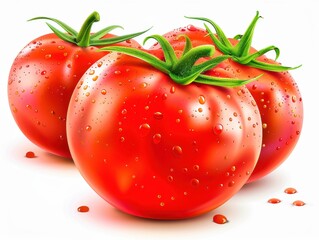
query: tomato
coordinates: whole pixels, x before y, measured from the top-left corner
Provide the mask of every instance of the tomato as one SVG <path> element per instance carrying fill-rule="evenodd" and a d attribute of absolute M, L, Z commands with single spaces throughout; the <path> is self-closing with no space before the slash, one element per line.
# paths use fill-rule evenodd
<path fill-rule="evenodd" d="M 68 33 L 62 33 L 49 24 L 54 33 L 44 35 L 35 39 L 25 46 L 19 53 L 12 65 L 9 76 L 8 87 L 8 94 L 9 102 L 14 119 L 21 130 L 32 142 L 49 152 L 64 157 L 71 157 L 67 142 L 66 133 L 66 117 L 69 100 L 74 89 L 79 80 L 86 70 L 95 62 L 108 53 L 99 51 L 100 45 L 115 44 L 119 41 L 125 41 L 118 45 L 136 46 L 138 44 L 133 40 L 127 40 L 140 33 L 118 37 L 107 32 L 118 26 L 112 26 L 96 33 L 95 35 L 90 35 L 90 29 L 93 23 L 99 20 L 99 16 L 96 11 L 88 17 L 79 33 L 58 20 L 50 18 L 43 18 L 54 21 L 63 27 Z M 92 79 L 96 76 L 92 73 Z M 44 19 L 41 17 L 35 19 Z"/>
<path fill-rule="evenodd" d="M 295 68 L 285 67 L 273 60 L 268 58 L 263 54 L 273 49 L 276 53 L 277 58 L 279 55 L 279 48 L 272 46 L 258 51 L 251 47 L 251 42 L 255 25 L 260 17 L 258 11 L 244 35 L 240 39 L 234 38 L 227 39 L 221 28 L 211 20 L 203 18 L 194 18 L 210 23 L 216 31 L 216 36 L 206 25 L 206 30 L 201 29 L 192 25 L 182 28 L 176 29 L 164 35 L 174 47 L 176 49 L 182 49 L 184 44 L 177 36 L 182 34 L 186 35 L 191 39 L 194 46 L 206 44 L 213 44 L 216 48 L 215 56 L 226 54 L 234 57 L 225 61 L 213 70 L 216 72 L 231 72 L 235 77 L 242 78 L 249 78 L 257 76 L 261 76 L 257 80 L 246 85 L 255 100 L 261 115 L 263 130 L 263 141 L 262 148 L 258 162 L 248 182 L 253 182 L 269 174 L 282 164 L 288 157 L 295 147 L 299 139 L 302 127 L 303 119 L 303 107 L 301 94 L 295 81 L 288 71 Z M 157 44 L 153 49 L 160 48 Z"/>
<path fill-rule="evenodd" d="M 199 77 L 207 80 L 204 75 L 188 78 L 199 65 L 191 66 L 199 57 L 205 57 L 206 52 L 211 46 L 201 46 L 182 53 L 173 51 L 165 44 L 164 53 L 166 62 L 161 62 L 157 56 L 163 56 L 162 50 L 144 50 L 140 54 L 144 60 L 119 53 L 108 54 L 88 69 L 80 81 L 72 96 L 67 116 L 67 134 L 70 148 L 75 164 L 86 181 L 101 197 L 116 208 L 129 214 L 145 218 L 158 219 L 182 219 L 197 216 L 218 207 L 234 195 L 246 182 L 255 166 L 261 149 L 262 131 L 260 114 L 248 89 L 244 86 L 230 88 L 200 84 Z M 107 50 L 119 51 L 129 54 L 136 51 L 131 48 L 108 47 Z M 167 43 L 159 36 L 152 36 L 162 44 Z M 213 76 L 213 71 L 207 71 L 207 77 Z M 93 81 L 91 71 L 97 76 Z M 216 66 L 223 58 L 211 65 Z M 176 55 L 183 55 L 177 60 Z"/>

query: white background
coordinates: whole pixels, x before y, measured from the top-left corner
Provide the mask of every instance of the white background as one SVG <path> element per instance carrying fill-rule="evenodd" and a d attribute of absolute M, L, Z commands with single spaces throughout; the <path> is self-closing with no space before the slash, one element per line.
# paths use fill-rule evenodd
<path fill-rule="evenodd" d="M 305 0 L 295 1 L 291 0 L 217 1 L 212 0 L 202 1 L 177 0 L 163 1 L 100 0 L 80 1 L 10 0 L 0 7 L 0 110 L 0 239 L 8 240 L 15 239 L 78 239 L 187 239 L 318 239 L 319 216 L 318 141 L 318 92 L 319 82 L 318 75 L 319 53 L 318 48 L 319 18 L 317 1 Z M 303 65 L 300 69 L 294 70 L 292 74 L 297 82 L 302 93 L 305 113 L 304 126 L 300 140 L 294 151 L 283 165 L 267 177 L 257 182 L 246 186 L 236 195 L 221 207 L 209 213 L 194 219 L 179 221 L 154 221 L 141 219 L 126 215 L 114 209 L 93 192 L 79 174 L 72 162 L 46 153 L 34 145 L 21 134 L 10 113 L 7 98 L 7 80 L 10 67 L 16 55 L 27 43 L 39 36 L 50 31 L 43 21 L 26 22 L 27 19 L 38 16 L 47 16 L 57 18 L 78 29 L 86 17 L 96 9 L 100 14 L 102 20 L 93 27 L 93 31 L 108 25 L 118 24 L 124 26 L 125 30 L 115 30 L 115 34 L 131 33 L 153 27 L 148 34 L 163 34 L 175 28 L 191 24 L 202 27 L 202 22 L 186 19 L 182 16 L 201 16 L 213 19 L 222 27 L 229 37 L 244 32 L 258 9 L 264 18 L 259 21 L 256 30 L 253 46 L 258 49 L 270 45 L 275 45 L 281 48 L 280 62 L 290 66 Z M 212 222 L 212 216 L 217 213 L 225 214 L 230 222 L 224 225 L 218 225 Z M 294 195 L 288 195 L 283 192 L 286 187 L 295 187 L 299 192 Z M 278 197 L 283 201 L 276 205 L 267 204 L 267 200 L 272 197 Z M 82 205 L 87 205 L 91 208 L 89 213 L 78 213 L 77 208 Z M 297 199 L 305 201 L 307 205 L 300 207 L 295 207 L 290 204 Z M 33 159 L 28 159 L 23 156 L 29 150 L 34 151 L 38 157 Z M 136 39 L 141 42 L 144 36 Z"/>

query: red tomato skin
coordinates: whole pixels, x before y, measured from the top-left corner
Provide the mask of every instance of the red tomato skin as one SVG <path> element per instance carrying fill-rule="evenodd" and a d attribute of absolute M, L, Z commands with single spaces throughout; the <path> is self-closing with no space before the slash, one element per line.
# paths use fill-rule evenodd
<path fill-rule="evenodd" d="M 258 76 L 263 74 L 259 79 L 246 85 L 254 98 L 260 112 L 263 125 L 263 141 L 262 148 L 258 162 L 248 182 L 252 182 L 261 179 L 279 167 L 289 156 L 295 147 L 299 139 L 303 123 L 303 109 L 302 98 L 298 87 L 295 81 L 289 72 L 282 72 L 278 73 L 257 69 L 228 60 L 221 63 L 218 67 L 213 70 L 216 75 L 221 74 L 232 76 L 242 79 L 246 79 Z M 190 26 L 176 29 L 163 35 L 174 45 L 174 49 L 182 50 L 184 46 L 184 39 L 178 36 L 182 34 L 189 36 L 192 41 L 193 46 L 208 44 L 214 45 L 206 30 L 189 25 Z M 266 63 L 280 64 L 262 55 L 258 60 Z M 223 54 L 216 48 L 214 56 L 218 56 Z M 234 39 L 229 39 L 234 46 L 238 41 Z M 251 48 L 251 53 L 256 52 L 255 48 Z M 157 45 L 152 48 L 156 49 L 160 47 Z"/>
<path fill-rule="evenodd" d="M 102 57 L 108 52 L 98 52 L 96 47 L 89 47 L 83 48 L 71 43 L 65 42 L 52 33 L 45 35 L 33 40 L 20 51 L 13 63 L 9 74 L 8 85 L 8 95 L 11 111 L 18 126 L 27 138 L 32 142 L 48 152 L 64 157 L 70 158 L 71 157 L 66 138 L 66 117 L 69 101 L 76 84 L 84 73 L 91 65 Z M 109 34 L 104 37 L 110 37 L 114 35 Z M 128 42 L 123 45 L 130 45 Z"/>
<path fill-rule="evenodd" d="M 238 78 L 248 77 L 248 75 L 263 74 L 261 78 L 254 82 L 247 85 L 247 87 L 254 98 L 261 114 L 263 130 L 263 140 L 261 152 L 258 162 L 248 182 L 252 182 L 262 178 L 270 173 L 280 166 L 289 156 L 295 147 L 299 139 L 303 123 L 303 107 L 302 98 L 298 86 L 292 77 L 289 72 L 285 72 L 277 73 L 251 69 L 246 72 L 244 66 L 234 63 L 233 66 L 236 70 Z M 263 61 L 270 62 L 271 60 L 263 57 Z"/>
<path fill-rule="evenodd" d="M 224 88 L 193 84 L 185 86 L 176 84 L 166 75 L 156 70 L 146 63 L 130 57 L 113 53 L 101 58 L 102 66 L 94 64 L 83 76 L 71 99 L 67 117 L 67 130 L 69 145 L 75 164 L 90 186 L 104 199 L 115 207 L 129 214 L 145 218 L 158 219 L 181 219 L 193 217 L 209 211 L 221 205 L 237 192 L 245 184 L 257 161 L 261 146 L 261 124 L 260 115 L 247 88 Z M 99 78 L 93 81 L 89 71 L 94 71 Z"/>

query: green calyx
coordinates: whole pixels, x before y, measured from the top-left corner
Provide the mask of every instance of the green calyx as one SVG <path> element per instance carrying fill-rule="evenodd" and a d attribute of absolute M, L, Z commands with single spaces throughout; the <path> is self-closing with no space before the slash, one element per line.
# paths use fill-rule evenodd
<path fill-rule="evenodd" d="M 279 48 L 275 46 L 269 46 L 258 51 L 252 54 L 250 54 L 251 45 L 253 37 L 255 27 L 258 21 L 261 17 L 257 11 L 256 15 L 248 27 L 243 35 L 237 35 L 233 38 L 239 41 L 235 46 L 233 46 L 220 27 L 216 23 L 211 20 L 206 18 L 196 17 L 187 17 L 185 18 L 201 20 L 208 23 L 212 25 L 215 30 L 216 34 L 214 34 L 208 26 L 204 23 L 206 29 L 217 48 L 223 53 L 231 56 L 232 60 L 233 60 L 241 64 L 250 66 L 256 68 L 275 72 L 279 72 L 296 69 L 302 65 L 295 67 L 289 67 L 276 64 L 271 64 L 263 62 L 257 60 L 257 58 L 265 54 L 270 51 L 275 51 L 276 56 L 275 60 L 277 60 L 280 54 Z"/>
<path fill-rule="evenodd" d="M 44 17 L 38 17 L 27 20 L 30 21 L 44 19 L 49 20 L 54 22 L 59 25 L 62 29 L 66 31 L 66 33 L 59 30 L 50 24 L 46 23 L 49 27 L 57 36 L 63 40 L 77 45 L 81 47 L 96 46 L 103 46 L 112 44 L 117 43 L 131 39 L 144 33 L 150 29 L 144 31 L 126 35 L 113 37 L 109 38 L 101 38 L 107 34 L 114 29 L 119 28 L 123 28 L 117 25 L 108 26 L 93 34 L 91 32 L 92 25 L 100 20 L 100 16 L 98 12 L 92 12 L 88 17 L 83 24 L 79 32 L 78 32 L 63 22 L 59 20 L 54 18 Z"/>
<path fill-rule="evenodd" d="M 157 35 L 153 35 L 145 38 L 144 43 L 150 39 L 155 39 L 161 45 L 164 56 L 164 61 L 151 54 L 138 49 L 128 47 L 116 46 L 112 46 L 101 48 L 102 51 L 110 51 L 119 52 L 142 60 L 148 63 L 152 66 L 170 76 L 171 79 L 177 83 L 183 85 L 187 85 L 193 82 L 217 86 L 232 87 L 241 86 L 257 79 L 258 77 L 246 80 L 227 78 L 223 78 L 205 75 L 202 73 L 216 66 L 223 61 L 231 57 L 227 55 L 211 58 L 215 51 L 214 45 L 202 45 L 193 48 L 191 41 L 188 36 L 182 35 L 185 39 L 185 46 L 182 55 L 178 58 L 172 46 L 163 36 Z M 199 64 L 194 64 L 201 58 L 206 58 L 210 58 Z"/>

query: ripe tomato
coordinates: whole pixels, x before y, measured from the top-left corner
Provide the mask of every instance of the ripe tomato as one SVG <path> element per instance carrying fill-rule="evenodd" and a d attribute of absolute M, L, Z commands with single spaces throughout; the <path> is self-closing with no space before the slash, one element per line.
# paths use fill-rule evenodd
<path fill-rule="evenodd" d="M 219 26 L 211 20 L 203 18 L 196 18 L 209 23 L 215 28 L 217 35 L 213 34 L 210 29 L 206 26 L 206 30 L 201 29 L 191 25 L 183 28 L 176 29 L 164 35 L 174 47 L 174 49 L 182 49 L 184 44 L 178 36 L 182 34 L 186 35 L 191 39 L 194 46 L 206 44 L 213 44 L 216 48 L 215 56 L 226 54 L 234 57 L 218 65 L 219 66 L 213 70 L 217 73 L 224 72 L 231 72 L 235 77 L 242 78 L 249 78 L 262 75 L 257 80 L 246 85 L 255 100 L 261 115 L 263 130 L 263 141 L 262 148 L 258 162 L 248 182 L 257 180 L 265 176 L 281 165 L 280 164 L 286 160 L 297 144 L 301 131 L 303 120 L 303 111 L 302 98 L 296 83 L 288 71 L 295 68 L 285 67 L 275 61 L 268 58 L 263 54 L 273 49 L 279 57 L 279 49 L 273 46 L 263 49 L 258 52 L 250 45 L 253 34 L 253 30 L 260 16 L 258 12 L 244 35 L 239 40 L 233 38 L 227 39 L 225 35 Z M 156 44 L 153 49 L 160 48 Z"/>
<path fill-rule="evenodd" d="M 142 33 L 133 34 L 120 37 L 110 34 L 107 32 L 119 26 L 112 26 L 96 33 L 90 36 L 90 29 L 93 23 L 99 20 L 99 16 L 96 11 L 88 17 L 79 33 L 57 19 L 45 18 L 54 21 L 63 27 L 68 33 L 62 33 L 51 25 L 48 26 L 55 32 L 37 38 L 32 41 L 22 49 L 14 61 L 9 75 L 8 88 L 8 92 L 9 102 L 14 119 L 21 130 L 32 142 L 49 152 L 65 157 L 71 157 L 68 146 L 66 136 L 66 117 L 69 101 L 72 93 L 77 83 L 86 70 L 95 62 L 108 52 L 96 51 L 102 45 L 124 41 L 119 45 L 126 45 L 134 47 L 138 44 L 134 40 L 125 41 Z M 92 79 L 96 76 L 92 74 Z M 41 17 L 35 19 L 44 19 Z"/>
<path fill-rule="evenodd" d="M 161 71 L 142 60 L 118 53 L 112 53 L 104 57 L 97 63 L 93 64 L 83 76 L 73 94 L 71 99 L 67 117 L 67 132 L 70 149 L 75 163 L 82 175 L 93 189 L 103 198 L 113 206 L 127 213 L 140 217 L 156 219 L 180 219 L 193 217 L 211 210 L 222 204 L 235 194 L 245 183 L 253 170 L 260 152 L 262 135 L 260 115 L 252 97 L 245 86 L 230 88 L 212 86 L 193 82 L 185 85 L 176 83 L 185 72 L 187 80 L 189 71 L 186 64 L 179 64 L 172 54 L 165 54 L 166 62 L 157 64 Z M 155 56 L 162 56 L 162 49 L 149 51 L 145 59 L 154 61 Z M 179 58 L 186 60 L 200 58 L 191 50 L 184 54 L 191 58 Z M 184 66 L 175 73 L 170 66 Z M 117 48 L 109 47 L 108 50 L 121 51 Z M 91 72 L 97 76 L 94 82 Z M 157 40 L 163 40 L 157 36 Z M 165 52 L 169 47 L 165 46 Z"/>

